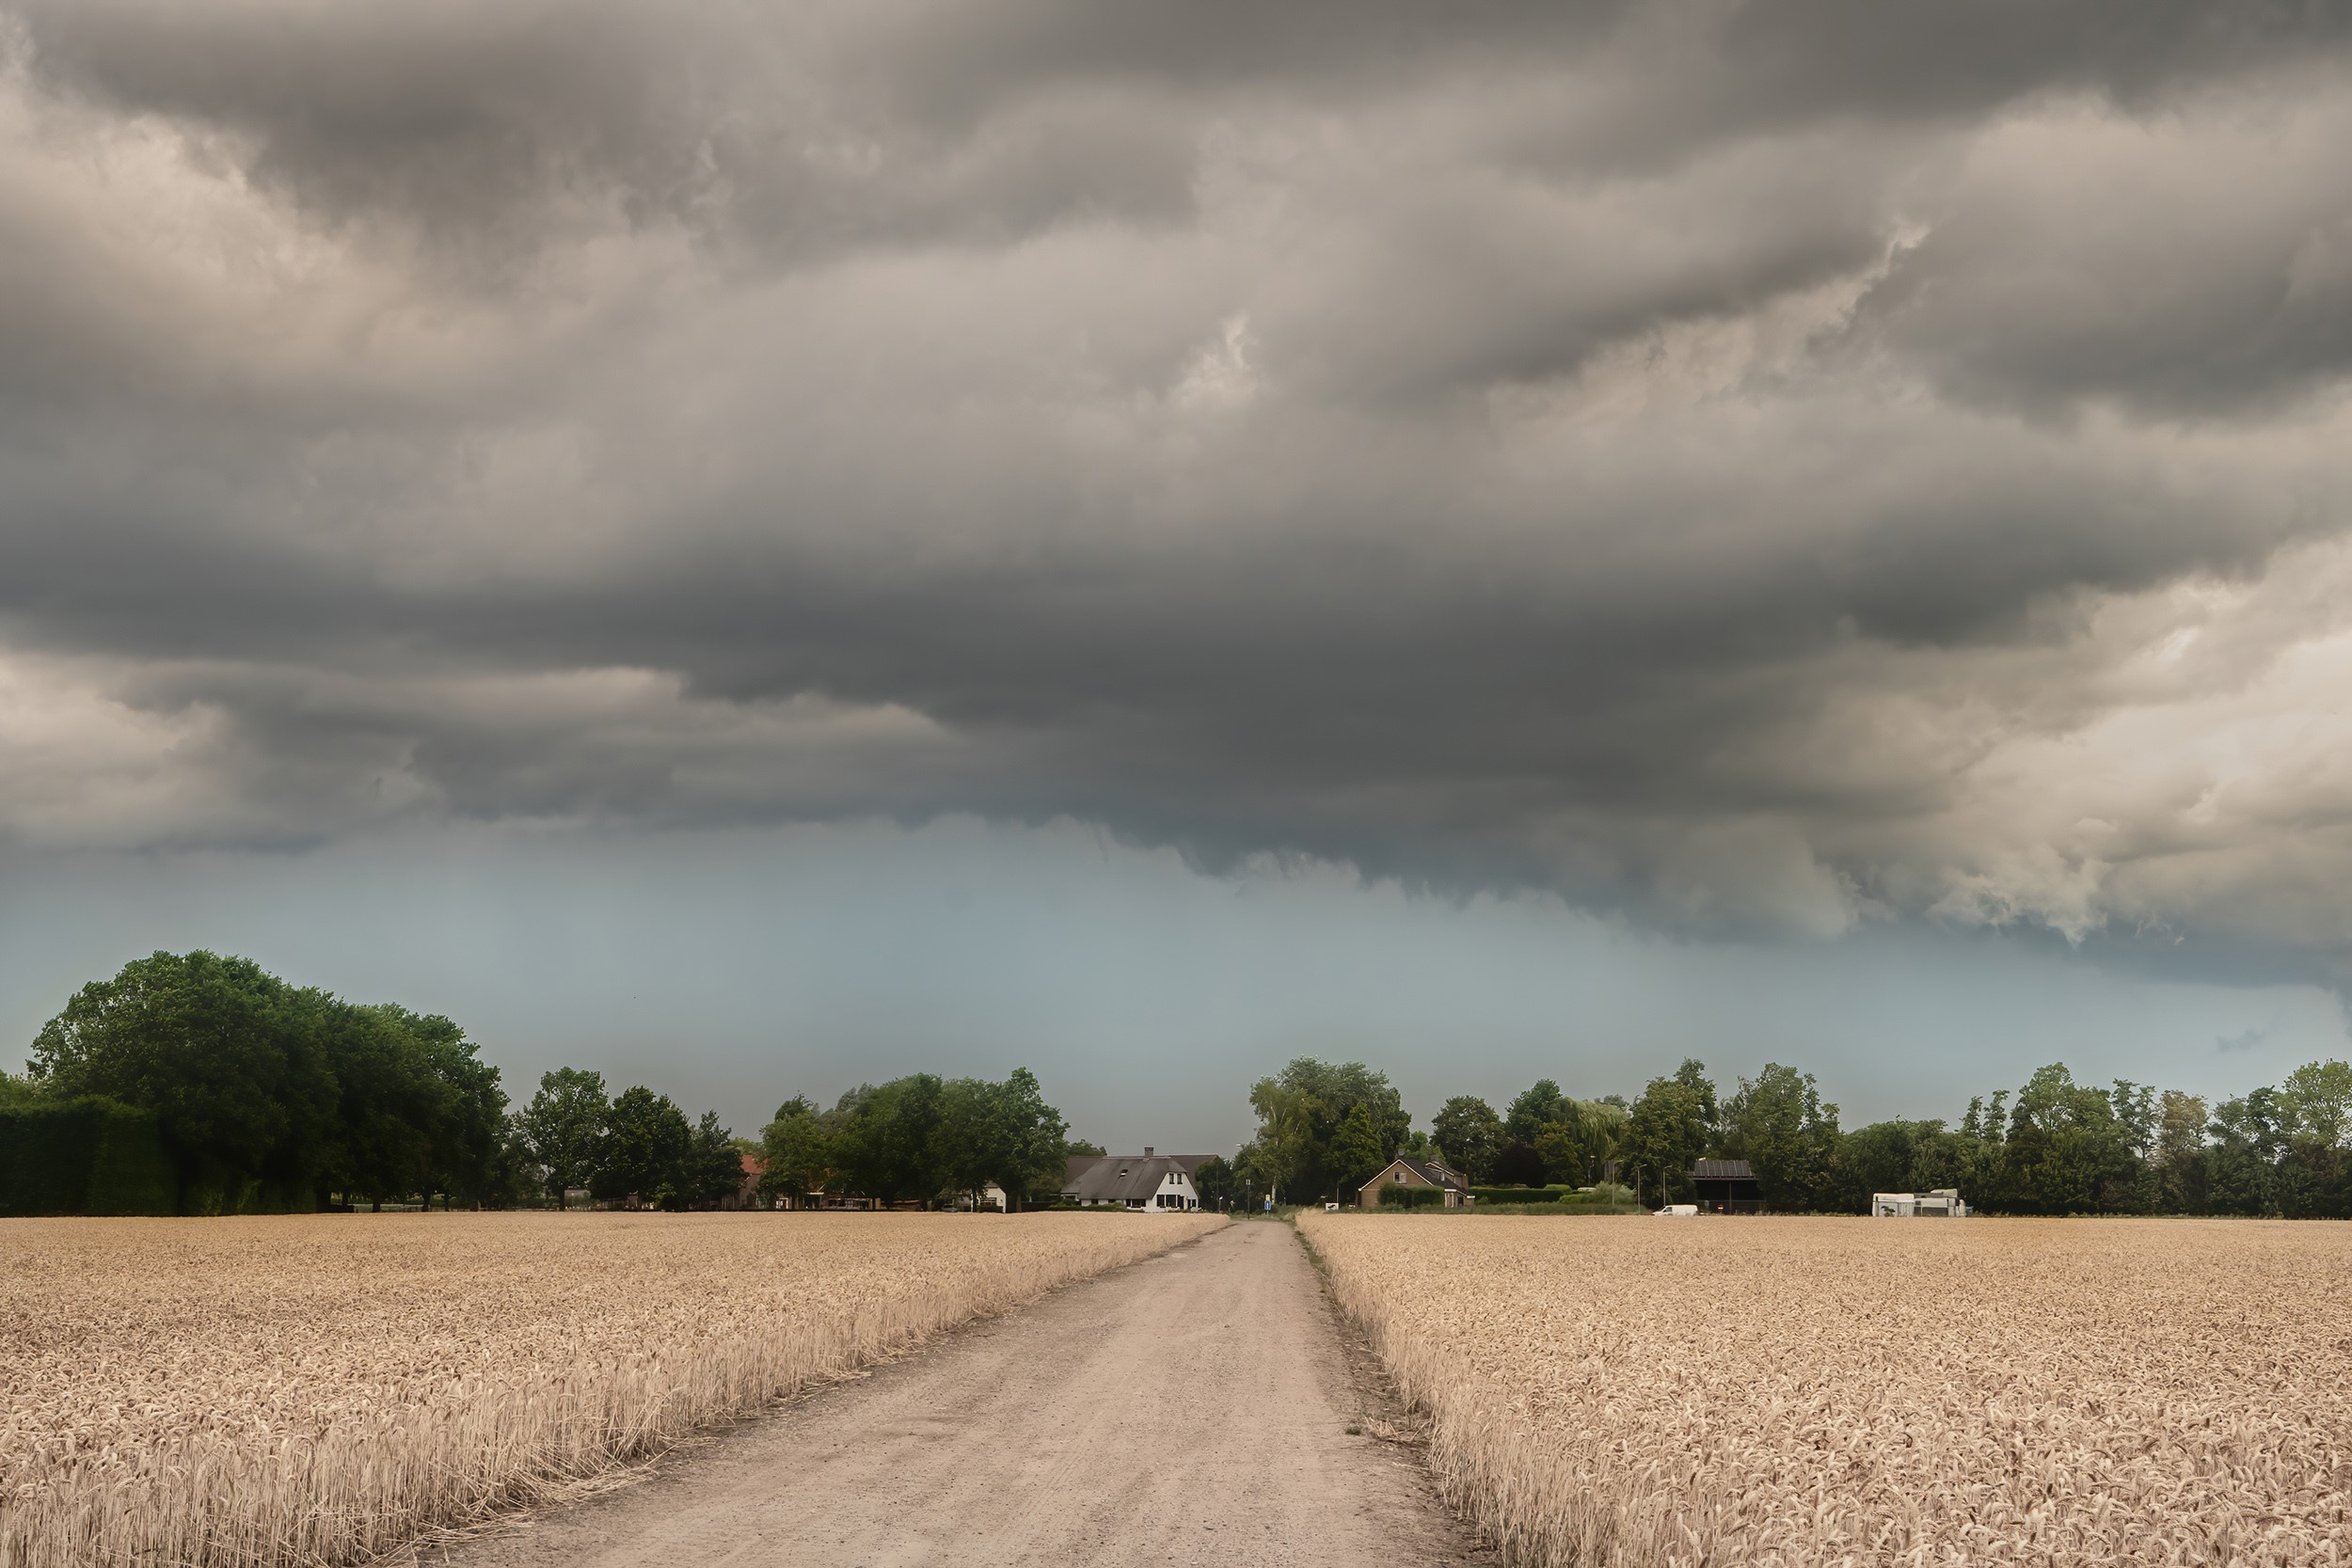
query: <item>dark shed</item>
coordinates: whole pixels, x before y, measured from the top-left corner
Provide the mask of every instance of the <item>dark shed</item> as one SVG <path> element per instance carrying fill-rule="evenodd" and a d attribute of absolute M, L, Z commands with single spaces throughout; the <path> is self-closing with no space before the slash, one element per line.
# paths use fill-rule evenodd
<path fill-rule="evenodd" d="M 1701 1159 L 1694 1164 L 1690 1176 L 1696 1190 L 1696 1202 L 1702 1212 L 1748 1213 L 1761 1212 L 1763 1207 L 1760 1185 L 1748 1162 L 1736 1160 Z"/>

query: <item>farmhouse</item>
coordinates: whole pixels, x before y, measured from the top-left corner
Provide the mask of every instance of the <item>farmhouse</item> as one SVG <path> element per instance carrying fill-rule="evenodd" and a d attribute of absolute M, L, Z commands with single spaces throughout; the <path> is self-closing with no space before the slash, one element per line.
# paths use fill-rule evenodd
<path fill-rule="evenodd" d="M 1159 1212 L 1197 1211 L 1200 1206 L 1192 1173 L 1212 1156 L 1204 1155 L 1160 1156 L 1148 1145 L 1141 1155 L 1076 1156 L 1068 1160 L 1061 1196 L 1087 1207 L 1120 1207 L 1131 1211 Z"/>
<path fill-rule="evenodd" d="M 1696 1191 L 1697 1208 L 1701 1213 L 1760 1213 L 1763 1206 L 1759 1182 L 1746 1160 L 1700 1159 L 1689 1174 Z"/>
<path fill-rule="evenodd" d="M 718 1207 L 731 1212 L 760 1208 L 759 1185 L 766 1173 L 765 1161 L 759 1155 L 743 1153 L 739 1156 L 739 1173 L 737 1190 L 721 1196 Z"/>
<path fill-rule="evenodd" d="M 1870 1212 L 1873 1217 L 1963 1217 L 1970 1212 L 1956 1189 L 1936 1189 L 1924 1194 L 1896 1193 L 1873 1194 Z"/>
<path fill-rule="evenodd" d="M 1435 1161 L 1417 1161 L 1400 1157 L 1360 1187 L 1359 1197 L 1360 1208 L 1371 1209 L 1379 1207 L 1384 1187 L 1436 1188 L 1443 1194 L 1438 1201 L 1445 1207 L 1466 1206 L 1473 1201 L 1465 1177 Z"/>

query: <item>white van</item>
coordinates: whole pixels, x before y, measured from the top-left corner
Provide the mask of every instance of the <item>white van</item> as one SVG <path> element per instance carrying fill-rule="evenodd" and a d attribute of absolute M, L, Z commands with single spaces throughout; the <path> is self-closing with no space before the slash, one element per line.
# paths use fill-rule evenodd
<path fill-rule="evenodd" d="M 1676 1204 L 1663 1207 L 1655 1212 L 1659 1217 L 1693 1217 L 1699 1212 L 1696 1204 Z"/>

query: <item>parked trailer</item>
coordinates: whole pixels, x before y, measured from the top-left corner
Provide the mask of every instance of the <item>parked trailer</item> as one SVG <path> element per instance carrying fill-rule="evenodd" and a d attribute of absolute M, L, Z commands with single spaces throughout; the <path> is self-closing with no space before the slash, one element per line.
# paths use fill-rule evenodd
<path fill-rule="evenodd" d="M 1872 1217 L 1965 1217 L 1970 1212 L 1956 1189 L 1939 1189 L 1924 1194 L 1896 1193 L 1873 1194 L 1870 1212 Z"/>

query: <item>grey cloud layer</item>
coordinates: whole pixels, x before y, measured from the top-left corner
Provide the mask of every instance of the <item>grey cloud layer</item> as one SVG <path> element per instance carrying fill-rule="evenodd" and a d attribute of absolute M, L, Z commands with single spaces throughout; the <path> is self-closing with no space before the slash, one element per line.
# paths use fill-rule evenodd
<path fill-rule="evenodd" d="M 79 3 L 0 6 L 0 700 L 7 832 L 44 842 L 296 845 L 436 814 L 658 823 L 938 813 L 1085 816 L 1204 859 L 1301 850 L 1446 886 L 1542 886 L 1680 927 L 1835 932 L 1883 915 L 2029 922 L 2332 959 L 2352 931 L 2340 894 L 2352 795 L 2329 701 L 2345 653 L 2345 371 L 2352 362 L 2352 78 L 2334 14 L 2287 7 L 715 7 Z"/>

